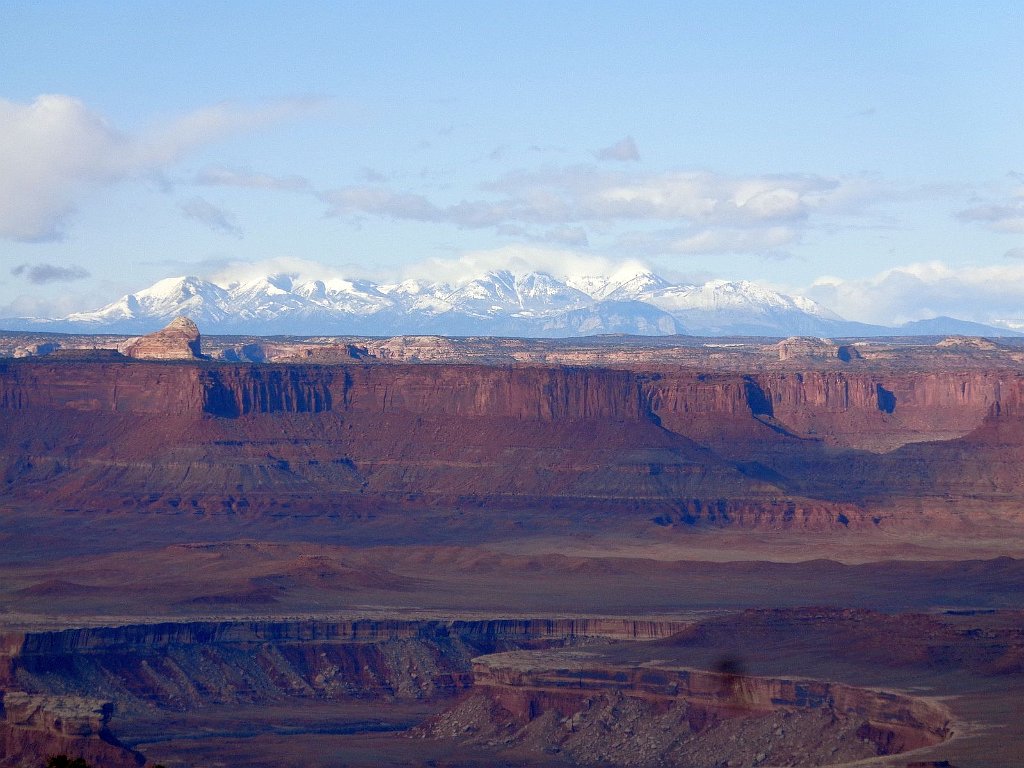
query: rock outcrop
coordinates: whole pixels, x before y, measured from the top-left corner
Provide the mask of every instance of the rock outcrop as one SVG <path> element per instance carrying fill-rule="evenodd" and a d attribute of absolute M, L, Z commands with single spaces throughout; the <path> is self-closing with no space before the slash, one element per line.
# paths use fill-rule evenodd
<path fill-rule="evenodd" d="M 0 691 L 0 766 L 36 768 L 49 756 L 63 754 L 73 757 L 81 757 L 89 764 L 113 768 L 138 768 L 144 761 L 141 755 L 120 744 L 109 731 L 108 723 L 114 707 L 110 702 L 82 696 L 29 694 L 19 691 Z"/>
<path fill-rule="evenodd" d="M 525 755 L 534 765 L 716 765 L 725 754 L 735 766 L 841 764 L 941 744 L 959 731 L 960 701 L 886 690 L 887 684 L 848 680 L 866 671 L 876 679 L 897 679 L 932 689 L 936 664 L 955 659 L 954 679 L 966 674 L 1000 688 L 1019 685 L 1021 637 L 1018 614 L 974 616 L 894 615 L 852 610 L 800 609 L 744 612 L 685 621 L 615 617 L 414 620 L 410 619 L 194 621 L 0 634 L 1 687 L 20 685 L 32 693 L 6 693 L 6 721 L 0 726 L 0 765 L 38 766 L 26 759 L 3 762 L 3 755 L 82 754 L 97 765 L 128 766 L 135 760 L 107 729 L 110 699 L 118 703 L 118 723 L 132 733 L 131 723 L 184 722 L 172 713 L 203 711 L 243 717 L 247 707 L 294 711 L 329 702 L 343 713 L 345 705 L 414 706 L 435 714 L 406 734 L 409 739 L 429 740 L 447 755 L 472 755 L 481 764 L 521 764 Z M 742 658 L 783 668 L 746 672 Z M 838 682 L 822 675 L 822 665 L 843 671 Z M 267 765 L 292 765 L 294 761 L 268 757 Z M 764 649 L 763 659 L 754 659 L 744 647 Z M 419 749 L 415 741 L 397 748 L 396 754 Z M 901 638 L 894 654 L 891 637 Z M 739 648 L 736 658 L 722 653 Z"/>
<path fill-rule="evenodd" d="M 122 712 L 144 711 L 151 705 L 175 710 L 220 704 L 263 703 L 291 696 L 333 700 L 355 697 L 408 700 L 445 698 L 471 687 L 470 660 L 479 654 L 514 648 L 543 648 L 587 638 L 665 639 L 689 625 L 682 622 L 593 617 L 589 618 L 421 621 L 411 620 L 188 622 L 88 628 L 0 635 L 0 686 L 21 685 L 44 691 L 57 680 L 56 689 L 85 695 L 98 693 L 118 701 Z M 9 691 L 5 700 L 8 725 L 47 729 L 69 737 L 101 734 L 111 710 L 102 700 L 68 697 L 57 699 Z"/>
<path fill-rule="evenodd" d="M 200 332 L 195 323 L 189 318 L 183 316 L 177 318 L 160 331 L 130 340 L 120 346 L 120 351 L 130 358 L 152 360 L 194 360 L 202 357 Z"/>
<path fill-rule="evenodd" d="M 778 360 L 783 361 L 795 359 L 820 359 L 827 360 L 838 359 L 840 347 L 830 340 L 816 337 L 790 337 L 774 345 L 778 352 Z"/>
<path fill-rule="evenodd" d="M 1001 345 L 989 339 L 977 337 L 959 336 L 950 336 L 936 343 L 935 347 L 947 349 L 964 349 L 985 351 L 988 352 L 1002 349 Z"/>
<path fill-rule="evenodd" d="M 413 731 L 413 736 L 439 738 L 494 750 L 497 755 L 526 749 L 533 753 L 560 754 L 579 765 L 710 765 L 726 754 L 730 765 L 825 765 L 899 753 L 940 743 L 951 735 L 951 713 L 937 702 L 903 694 L 800 678 L 771 678 L 746 675 L 731 671 L 709 671 L 672 666 L 655 661 L 634 665 L 617 663 L 597 653 L 565 649 L 541 652 L 505 652 L 473 660 L 474 694 Z"/>

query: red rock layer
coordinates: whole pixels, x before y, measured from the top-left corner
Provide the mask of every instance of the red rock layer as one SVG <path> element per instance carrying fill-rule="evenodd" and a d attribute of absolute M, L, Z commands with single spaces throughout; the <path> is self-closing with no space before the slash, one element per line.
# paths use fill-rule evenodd
<path fill-rule="evenodd" d="M 564 507 L 650 512 L 668 522 L 787 526 L 872 524 L 858 503 L 895 497 L 1008 496 L 1024 489 L 1019 460 L 1024 458 L 1024 376 L 1000 371 L 878 374 L 830 371 L 699 374 L 694 372 L 650 373 L 595 368 L 452 365 L 242 365 L 170 362 L 48 362 L 40 360 L 0 363 L 0 467 L 5 481 L 0 495 L 84 510 L 149 505 L 200 510 L 319 509 L 378 504 Z"/>
<path fill-rule="evenodd" d="M 651 701 L 686 702 L 692 726 L 697 730 L 717 719 L 754 716 L 776 710 L 818 709 L 864 719 L 869 727 L 864 729 L 865 737 L 875 741 L 880 754 L 893 754 L 939 743 L 951 734 L 951 713 L 938 703 L 904 694 L 860 688 L 838 683 L 795 678 L 767 678 L 683 668 L 665 668 L 652 663 L 637 667 L 610 665 L 589 654 L 557 652 L 550 654 L 514 652 L 477 658 L 473 663 L 474 689 L 488 694 L 504 710 L 525 723 L 552 709 L 566 719 L 587 706 L 587 698 L 618 690 L 625 695 Z"/>

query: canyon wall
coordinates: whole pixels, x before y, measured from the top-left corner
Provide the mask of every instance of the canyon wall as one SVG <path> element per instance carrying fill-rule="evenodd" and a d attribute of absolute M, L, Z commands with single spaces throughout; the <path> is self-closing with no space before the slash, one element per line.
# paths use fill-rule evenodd
<path fill-rule="evenodd" d="M 56 363 L 22 365 L 20 361 L 0 363 L 0 411 L 68 411 L 163 415 L 170 416 L 200 412 L 206 395 L 197 369 L 175 364 L 96 362 L 85 360 L 70 360 Z"/>
<path fill-rule="evenodd" d="M 548 640 L 556 638 L 598 637 L 635 640 L 666 639 L 691 625 L 682 621 L 589 616 L 591 617 L 459 620 L 387 620 L 365 619 L 349 620 L 182 622 L 80 628 L 51 631 L 0 633 L 0 658 L 14 659 L 37 655 L 160 649 L 174 645 L 235 643 L 376 642 L 423 637 L 444 637 L 456 635 L 482 646 L 494 645 L 500 641 L 526 644 L 533 640 Z"/>
<path fill-rule="evenodd" d="M 477 655 L 518 648 L 543 648 L 593 637 L 649 641 L 671 637 L 689 624 L 671 621 L 591 617 L 585 618 L 422 621 L 411 620 L 186 622 L 83 628 L 44 632 L 8 633 L 0 637 L 0 689 L 7 689 L 9 697 L 44 696 L 71 694 L 116 700 L 122 712 L 144 711 L 149 705 L 178 710 L 214 704 L 262 703 L 296 696 L 334 700 L 340 698 L 427 699 L 450 696 L 473 685 L 469 661 Z M 97 704 L 84 726 L 64 735 L 87 735 L 100 732 L 109 713 Z"/>
<path fill-rule="evenodd" d="M 849 447 L 876 442 L 893 446 L 920 440 L 944 440 L 966 435 L 990 415 L 1021 415 L 1024 398 L 1024 374 L 1015 371 L 867 372 L 777 370 L 757 373 L 643 372 L 585 367 L 505 367 L 474 365 L 394 364 L 319 366 L 66 361 L 58 363 L 41 360 L 0 362 L 0 410 L 53 409 L 166 415 L 207 414 L 231 419 L 253 414 L 334 412 L 501 419 L 542 422 L 592 420 L 619 421 L 654 420 L 682 434 L 734 423 L 764 420 L 795 435 Z"/>
<path fill-rule="evenodd" d="M 405 506 L 528 506 L 643 511 L 666 522 L 824 527 L 878 523 L 861 505 L 898 497 L 1006 497 L 1024 487 L 1017 460 L 1024 444 L 1024 374 L 1004 371 L 863 371 L 774 369 L 757 372 L 634 371 L 588 367 L 562 367 L 406 364 L 288 365 L 52 360 L 38 359 L 0 363 L 1 497 L 49 503 L 58 508 L 101 509 L 140 505 L 254 512 L 285 505 L 312 511 L 325 505 L 372 509 L 385 502 Z"/>

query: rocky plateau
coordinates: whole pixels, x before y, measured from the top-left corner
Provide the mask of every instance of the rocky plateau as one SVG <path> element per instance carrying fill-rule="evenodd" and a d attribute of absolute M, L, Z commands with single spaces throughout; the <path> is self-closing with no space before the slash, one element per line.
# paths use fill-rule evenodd
<path fill-rule="evenodd" d="M 1020 702 L 1024 693 L 1022 510 L 1024 443 L 1024 352 L 1012 342 L 957 337 L 905 340 L 598 338 L 578 340 L 204 337 L 185 319 L 147 338 L 4 335 L 0 388 L 0 766 L 38 766 L 51 754 L 81 756 L 95 766 L 336 765 L 1013 766 L 1024 751 Z"/>

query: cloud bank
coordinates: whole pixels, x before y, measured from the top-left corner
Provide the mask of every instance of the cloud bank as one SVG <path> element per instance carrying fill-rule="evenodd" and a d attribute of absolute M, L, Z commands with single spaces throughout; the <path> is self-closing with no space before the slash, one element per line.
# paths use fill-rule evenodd
<path fill-rule="evenodd" d="M 0 99 L 0 237 L 27 242 L 61 239 L 76 205 L 91 187 L 109 185 L 154 174 L 168 168 L 193 151 L 232 135 L 248 132 L 311 108 L 311 102 L 283 102 L 255 108 L 226 103 L 203 108 L 156 126 L 138 135 L 125 134 L 79 100 L 62 94 L 41 95 L 29 104 Z"/>
<path fill-rule="evenodd" d="M 199 271 L 199 276 L 225 287 L 270 275 L 287 275 L 297 282 L 319 279 L 369 279 L 384 283 L 411 279 L 440 280 L 458 284 L 478 277 L 488 271 L 508 270 L 518 273 L 541 270 L 559 278 L 612 274 L 621 269 L 645 269 L 649 266 L 638 260 L 619 261 L 568 248 L 557 248 L 529 244 L 470 251 L 453 258 L 435 258 L 396 267 L 371 267 L 364 265 L 330 265 L 306 259 L 286 257 L 252 261 L 234 260 L 209 264 L 207 269 Z"/>
<path fill-rule="evenodd" d="M 835 217 L 860 214 L 883 194 L 877 184 L 862 178 L 834 178 L 812 175 L 763 175 L 739 177 L 703 171 L 692 172 L 634 173 L 612 172 L 590 165 L 514 173 L 484 185 L 480 198 L 439 204 L 424 195 L 380 185 L 353 185 L 319 193 L 332 215 L 356 218 L 369 216 L 402 220 L 448 224 L 463 229 L 488 229 L 550 242 L 564 241 L 565 232 L 573 232 L 575 243 L 584 242 L 590 232 L 618 227 L 620 242 L 643 247 L 648 254 L 677 254 L 753 252 L 776 249 L 799 240 L 807 228 Z"/>
<path fill-rule="evenodd" d="M 993 266 L 951 266 L 939 260 L 896 267 L 862 279 L 819 278 L 808 288 L 801 289 L 803 293 L 849 319 L 882 324 L 894 324 L 939 316 L 950 316 L 987 323 L 1005 323 L 1013 327 L 1024 327 L 1024 264 L 1009 264 Z"/>

